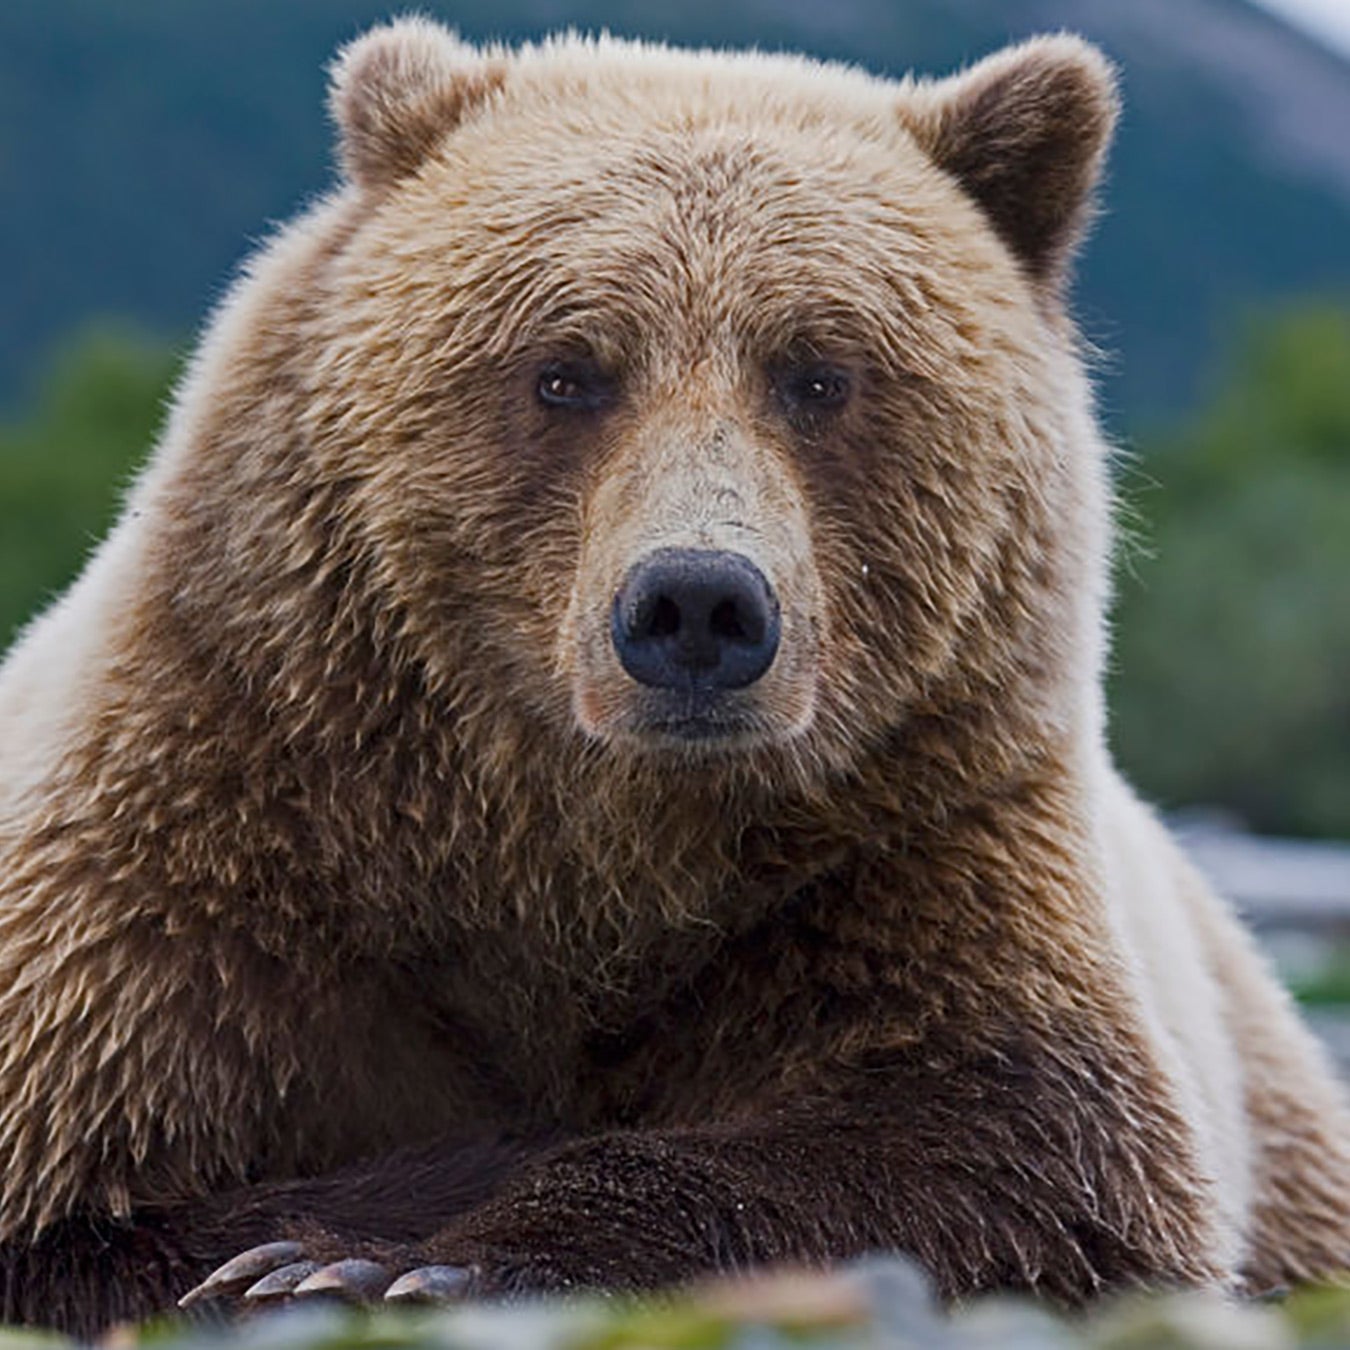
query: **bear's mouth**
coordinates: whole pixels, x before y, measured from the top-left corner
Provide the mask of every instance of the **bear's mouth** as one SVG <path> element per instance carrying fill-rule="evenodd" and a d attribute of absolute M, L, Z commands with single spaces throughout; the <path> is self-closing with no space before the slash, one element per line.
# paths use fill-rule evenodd
<path fill-rule="evenodd" d="M 625 739 L 654 747 L 677 745 L 685 747 L 732 748 L 763 741 L 772 734 L 765 718 L 742 698 L 697 688 L 681 691 L 649 691 L 629 713 L 622 730 Z"/>
<path fill-rule="evenodd" d="M 687 716 L 654 719 L 636 728 L 639 734 L 668 737 L 681 741 L 698 743 L 720 741 L 743 737 L 758 730 L 749 718 L 737 718 L 731 719 L 695 714 Z"/>
<path fill-rule="evenodd" d="M 812 699 L 784 708 L 781 699 L 765 698 L 762 690 L 717 691 L 695 686 L 677 690 L 634 689 L 630 683 L 624 687 L 611 680 L 580 681 L 573 694 L 573 712 L 584 735 L 638 753 L 735 754 L 797 738 L 811 724 Z"/>

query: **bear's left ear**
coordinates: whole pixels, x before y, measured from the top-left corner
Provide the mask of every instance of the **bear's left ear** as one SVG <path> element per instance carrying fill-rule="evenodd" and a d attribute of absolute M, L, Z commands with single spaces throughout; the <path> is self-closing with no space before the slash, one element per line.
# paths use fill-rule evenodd
<path fill-rule="evenodd" d="M 505 82 L 506 62 L 500 55 L 481 52 L 442 26 L 425 18 L 409 17 L 374 28 L 341 49 L 330 68 L 330 109 L 338 127 L 340 161 L 348 178 L 360 186 L 380 191 L 415 171 L 442 138 Z"/>
<path fill-rule="evenodd" d="M 1035 279 L 1057 286 L 1091 215 L 1092 199 L 1120 107 L 1113 68 L 1097 48 L 1073 35 L 1039 37 L 995 54 L 956 76 L 907 88 L 901 106 L 901 119 L 934 161 L 955 178 L 983 210 L 993 226 Z"/>

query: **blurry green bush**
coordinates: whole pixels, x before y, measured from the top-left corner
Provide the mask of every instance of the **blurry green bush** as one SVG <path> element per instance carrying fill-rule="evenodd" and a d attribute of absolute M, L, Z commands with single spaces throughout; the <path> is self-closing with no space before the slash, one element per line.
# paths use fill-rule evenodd
<path fill-rule="evenodd" d="M 1350 836 L 1350 310 L 1311 305 L 1251 324 L 1238 343 L 1215 398 L 1183 426 L 1146 444 L 1123 484 L 1130 514 L 1143 519 L 1144 556 L 1134 556 L 1120 579 L 1112 696 L 1115 747 L 1127 772 L 1146 794 L 1168 807 L 1199 802 L 1223 807 L 1265 832 Z"/>
<path fill-rule="evenodd" d="M 110 323 L 87 326 L 56 352 L 29 416 L 20 423 L 0 427 L 0 652 L 6 647 L 21 624 L 67 585 L 116 515 L 121 492 L 129 483 L 133 467 L 143 458 L 162 417 L 177 361 L 169 348 L 142 333 Z"/>
<path fill-rule="evenodd" d="M 1311 305 L 1253 322 L 1237 346 L 1213 399 L 1185 425 L 1147 441 L 1123 475 L 1123 494 L 1145 548 L 1132 550 L 1121 574 L 1111 689 L 1116 747 L 1127 771 L 1146 794 L 1168 807 L 1201 802 L 1227 808 L 1265 831 L 1350 836 L 1350 310 Z M 105 326 L 84 330 L 56 355 L 35 407 L 25 422 L 0 428 L 0 647 L 38 606 L 65 587 L 115 514 L 118 495 L 153 437 L 177 363 L 170 349 L 132 331 Z"/>

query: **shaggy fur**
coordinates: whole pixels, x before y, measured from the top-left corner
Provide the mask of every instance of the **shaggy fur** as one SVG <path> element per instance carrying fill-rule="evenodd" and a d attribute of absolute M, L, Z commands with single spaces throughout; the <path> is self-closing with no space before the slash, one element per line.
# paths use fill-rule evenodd
<path fill-rule="evenodd" d="M 162 1308 L 242 1246 L 297 1236 L 318 1260 L 364 1252 L 396 1272 L 432 1262 L 476 1265 L 480 1290 L 653 1286 L 775 1259 L 817 1262 L 882 1247 L 914 1252 L 947 1294 L 1019 1286 L 1073 1301 L 1125 1284 L 1267 1284 L 1336 1270 L 1350 1253 L 1346 1106 L 1313 1045 L 1238 930 L 1108 765 L 1099 696 L 1109 534 L 1105 457 L 1060 291 L 1115 115 L 1111 74 L 1098 54 L 1073 38 L 1039 39 L 939 83 L 896 84 L 801 60 L 577 40 L 481 53 L 416 20 L 362 38 L 337 64 L 333 98 L 345 183 L 263 249 L 221 309 L 186 379 L 157 456 L 79 583 L 25 634 L 0 673 L 0 1255 L 4 1316 L 85 1331 Z M 694 743 L 618 665 L 606 623 L 626 568 L 664 546 L 730 549 L 752 558 L 782 602 L 782 646 L 764 679 L 727 695 L 714 736 Z M 600 391 L 587 407 L 546 406 L 535 391 L 559 362 Z M 800 392 L 822 369 L 848 393 L 825 407 Z"/>

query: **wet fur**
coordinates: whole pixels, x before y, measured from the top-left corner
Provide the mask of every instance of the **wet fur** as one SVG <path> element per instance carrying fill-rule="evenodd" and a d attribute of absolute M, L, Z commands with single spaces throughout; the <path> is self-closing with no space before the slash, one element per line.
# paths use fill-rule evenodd
<path fill-rule="evenodd" d="M 299 1233 L 319 1252 L 479 1263 L 491 1288 L 652 1287 L 707 1271 L 897 1247 L 918 1255 L 946 1293 L 1023 1286 L 1072 1302 L 1121 1284 L 1271 1283 L 1339 1268 L 1350 1250 L 1350 1167 L 1340 1092 L 1227 913 L 1204 896 L 1162 834 L 1117 786 L 1103 748 L 1099 686 L 1109 535 L 1105 458 L 1060 291 L 1114 114 L 1111 78 L 1099 55 L 1067 37 L 1031 44 L 945 83 L 895 85 L 809 62 L 566 41 L 520 53 L 478 52 L 414 20 L 369 37 L 343 58 L 334 92 L 348 182 L 265 248 L 218 316 L 183 386 L 158 455 L 80 583 L 26 634 L 0 673 L 0 1259 L 5 1317 L 85 1331 L 162 1308 L 241 1246 Z M 731 751 L 645 745 L 596 623 L 633 553 L 730 489 L 739 513 L 706 509 L 699 539 L 740 538 L 783 593 L 785 656 L 752 703 L 761 730 Z M 626 371 L 628 399 L 609 419 L 565 425 L 544 419 L 530 394 L 538 361 L 578 346 Z M 852 362 L 858 397 L 828 429 L 783 420 L 765 372 L 803 340 Z M 1158 1001 L 1157 944 L 1127 916 L 1154 903 L 1195 929 L 1204 1016 L 1173 1016 Z M 1211 1083 L 1199 1023 L 1247 1065 Z M 1159 869 L 1140 890 L 1129 862 L 1139 837 Z"/>

